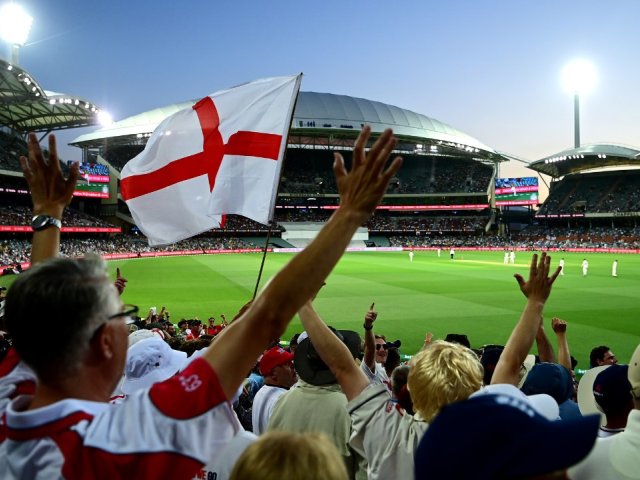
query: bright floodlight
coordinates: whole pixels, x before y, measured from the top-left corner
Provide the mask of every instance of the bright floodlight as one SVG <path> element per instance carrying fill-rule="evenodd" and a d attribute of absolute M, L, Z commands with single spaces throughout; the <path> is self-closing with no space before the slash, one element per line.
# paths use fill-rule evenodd
<path fill-rule="evenodd" d="M 0 36 L 7 42 L 13 45 L 23 46 L 26 42 L 33 20 L 33 18 L 21 7 L 14 3 L 9 3 L 0 7 Z"/>
<path fill-rule="evenodd" d="M 596 81 L 596 72 L 594 67 L 589 61 L 580 59 L 581 60 L 574 60 L 565 67 L 563 71 L 563 80 L 565 87 L 570 93 L 577 94 L 582 94 L 587 93 L 594 88 Z"/>
<path fill-rule="evenodd" d="M 108 112 L 104 111 L 99 111 L 97 115 L 100 125 L 104 126 L 108 126 L 112 124 L 113 120 L 111 116 Z"/>

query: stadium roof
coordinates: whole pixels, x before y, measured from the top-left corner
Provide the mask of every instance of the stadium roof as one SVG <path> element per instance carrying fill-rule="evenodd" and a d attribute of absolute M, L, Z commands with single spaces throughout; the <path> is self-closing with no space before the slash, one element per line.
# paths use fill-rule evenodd
<path fill-rule="evenodd" d="M 7 127 L 19 133 L 49 131 L 70 128 L 91 126 L 99 124 L 98 117 L 100 110 L 95 104 L 79 97 L 44 90 L 30 74 L 18 66 L 9 63 L 0 59 L 0 125 Z"/>
<path fill-rule="evenodd" d="M 398 138 L 411 139 L 416 142 L 439 143 L 477 153 L 481 151 L 498 159 L 503 159 L 494 150 L 472 137 L 448 125 L 427 116 L 379 102 L 349 96 L 312 92 L 300 92 L 295 111 L 292 126 L 292 135 L 318 135 L 339 134 L 355 136 L 365 122 L 371 126 L 373 131 L 379 133 L 391 127 Z M 114 143 L 135 143 L 134 139 L 146 138 L 162 120 L 173 113 L 193 105 L 193 100 L 163 107 L 132 116 L 108 126 L 78 137 L 70 144 L 81 147 L 100 147 L 106 139 Z"/>
<path fill-rule="evenodd" d="M 619 166 L 640 166 L 640 150 L 636 149 L 632 147 L 612 144 L 589 144 L 578 148 L 568 149 L 555 154 L 533 162 L 529 164 L 529 168 L 556 178 L 569 174 L 592 169 Z"/>

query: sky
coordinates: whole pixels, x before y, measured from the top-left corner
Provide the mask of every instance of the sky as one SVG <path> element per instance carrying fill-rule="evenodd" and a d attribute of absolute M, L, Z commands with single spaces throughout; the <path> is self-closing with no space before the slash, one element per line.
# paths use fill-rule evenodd
<path fill-rule="evenodd" d="M 358 1 L 306 1 L 146 0 L 97 2 L 84 0 L 20 0 L 20 4 L 35 18 L 27 45 L 20 50 L 20 63 L 45 89 L 80 96 L 106 109 L 116 121 L 156 107 L 196 98 L 258 78 L 305 73 L 301 90 L 350 95 L 387 103 L 435 118 L 472 136 L 495 149 L 531 162 L 573 146 L 573 97 L 564 90 L 560 77 L 565 64 L 576 58 L 590 59 L 598 74 L 595 90 L 581 98 L 581 134 L 583 144 L 602 142 L 640 146 L 636 132 L 640 123 L 640 54 L 637 21 L 640 16 L 640 0 L 559 0 L 461 1 L 456 0 Z M 79 159 L 80 151 L 74 147 L 62 146 L 62 158 Z M 59 133 L 59 144 L 66 143 L 87 130 Z M 504 167 L 503 176 L 527 174 L 521 167 Z"/>

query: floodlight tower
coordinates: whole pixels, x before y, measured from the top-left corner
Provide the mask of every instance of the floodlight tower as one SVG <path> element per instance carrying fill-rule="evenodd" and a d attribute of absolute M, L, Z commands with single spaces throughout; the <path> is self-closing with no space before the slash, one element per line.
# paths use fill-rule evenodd
<path fill-rule="evenodd" d="M 596 74 L 593 66 L 588 60 L 574 60 L 567 65 L 563 71 L 563 79 L 565 87 L 568 91 L 574 95 L 574 148 L 580 148 L 580 95 L 587 93 L 592 90 L 595 85 L 596 79 Z"/>
<path fill-rule="evenodd" d="M 20 47 L 24 46 L 30 31 L 33 19 L 20 5 L 12 2 L 3 5 L 0 9 L 0 37 L 9 44 L 11 49 L 11 63 L 15 65 L 19 64 L 19 51 Z"/>

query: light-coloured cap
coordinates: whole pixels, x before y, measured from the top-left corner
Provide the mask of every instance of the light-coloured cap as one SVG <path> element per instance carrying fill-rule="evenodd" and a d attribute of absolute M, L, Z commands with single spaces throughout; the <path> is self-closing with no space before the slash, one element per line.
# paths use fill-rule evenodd
<path fill-rule="evenodd" d="M 528 404 L 541 415 L 550 420 L 555 420 L 559 419 L 559 407 L 556 401 L 550 395 L 544 394 L 540 394 L 527 396 L 520 390 L 513 385 L 509 384 L 493 384 L 484 387 L 470 396 L 472 398 L 484 395 L 500 395 L 509 397 Z"/>

